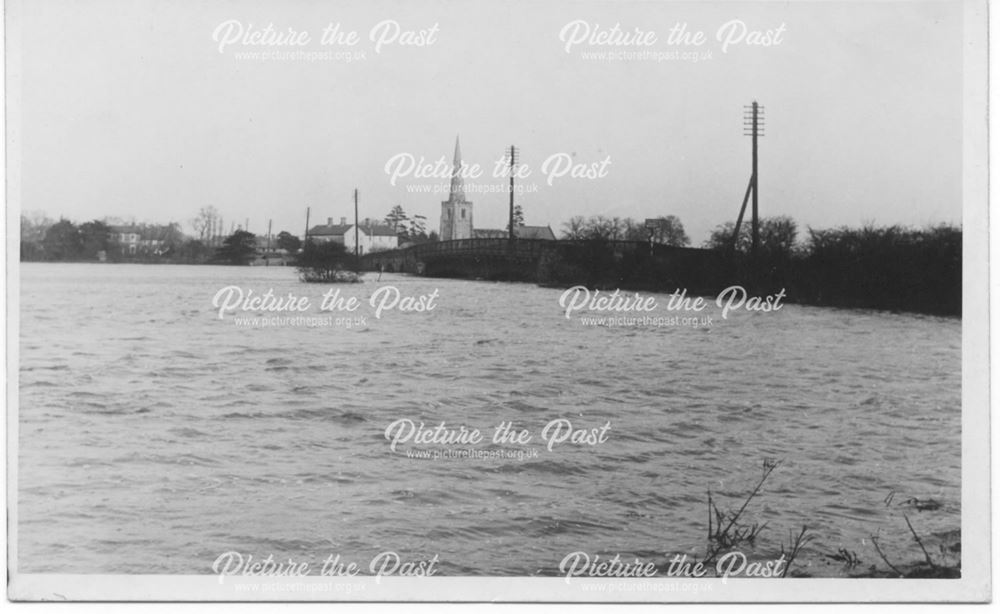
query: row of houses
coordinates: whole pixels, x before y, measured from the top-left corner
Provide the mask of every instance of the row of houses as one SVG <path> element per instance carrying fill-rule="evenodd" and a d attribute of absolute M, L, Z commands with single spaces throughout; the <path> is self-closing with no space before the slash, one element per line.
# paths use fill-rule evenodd
<path fill-rule="evenodd" d="M 396 231 L 390 226 L 383 224 L 358 224 L 348 223 L 346 218 L 341 217 L 339 224 L 334 224 L 333 218 L 328 218 L 326 225 L 313 226 L 308 233 L 308 239 L 318 242 L 334 242 L 344 245 L 348 252 L 354 252 L 356 236 L 360 254 L 396 249 L 401 245 Z M 534 239 L 557 240 L 550 226 L 517 226 L 514 232 L 516 237 L 522 239 Z M 472 238 L 481 239 L 507 239 L 508 230 L 492 229 L 472 229 Z"/>
<path fill-rule="evenodd" d="M 357 235 L 354 231 L 355 225 L 347 223 L 346 218 L 341 218 L 340 224 L 333 224 L 333 218 L 328 218 L 327 224 L 314 226 L 309 230 L 308 239 L 319 242 L 337 242 L 345 245 L 349 252 L 353 252 L 356 235 L 360 246 L 360 253 L 393 249 L 399 247 L 399 238 L 391 226 L 381 224 L 359 225 Z M 157 227 L 130 225 L 111 225 L 110 248 L 120 255 L 129 256 L 158 255 L 168 250 L 162 229 Z M 257 237 L 256 243 L 260 252 L 285 252 L 276 248 L 273 239 L 269 242 L 267 237 Z"/>
<path fill-rule="evenodd" d="M 335 224 L 333 218 L 328 218 L 327 224 L 314 226 L 309 229 L 308 238 L 316 242 L 335 242 L 344 245 L 348 253 L 353 253 L 356 237 L 360 254 L 396 249 L 400 246 L 399 236 L 391 226 L 384 224 L 350 224 L 342 217 L 339 224 Z M 122 226 L 111 226 L 111 249 L 123 256 L 137 256 L 160 255 L 169 249 L 162 230 L 156 227 Z M 520 226 L 515 229 L 515 236 L 524 239 L 542 239 L 555 240 L 555 236 L 549 226 Z M 473 229 L 473 239 L 508 238 L 507 230 L 493 229 Z M 269 241 L 266 237 L 257 237 L 256 242 L 261 253 L 285 252 L 276 248 L 273 238 Z"/>
<path fill-rule="evenodd" d="M 315 242 L 334 242 L 344 245 L 349 253 L 353 253 L 357 244 L 359 254 L 395 249 L 399 247 L 399 238 L 396 231 L 390 225 L 380 224 L 349 224 L 346 218 L 342 217 L 339 224 L 333 224 L 333 218 L 327 218 L 327 224 L 315 226 L 309 229 L 307 238 Z"/>

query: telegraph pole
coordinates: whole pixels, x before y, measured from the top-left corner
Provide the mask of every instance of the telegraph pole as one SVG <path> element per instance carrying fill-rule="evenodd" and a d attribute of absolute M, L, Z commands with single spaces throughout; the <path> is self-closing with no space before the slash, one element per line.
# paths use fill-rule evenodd
<path fill-rule="evenodd" d="M 752 246 L 751 250 L 754 258 L 756 258 L 759 245 L 759 221 L 758 206 L 759 184 L 758 161 L 758 138 L 762 125 L 760 115 L 762 109 L 756 100 L 752 102 L 752 176 L 753 180 L 752 201 Z"/>
<path fill-rule="evenodd" d="M 305 232 L 303 240 L 303 250 L 308 242 L 309 234 L 310 207 L 307 207 L 306 215 L 306 219 Z"/>
<path fill-rule="evenodd" d="M 355 187 L 354 194 L 354 227 L 355 249 L 355 272 L 358 272 L 360 267 L 359 239 L 358 218 L 358 189 Z"/>
<path fill-rule="evenodd" d="M 740 231 L 747 205 L 749 200 L 751 204 L 751 222 L 752 226 L 751 239 L 751 261 L 755 267 L 759 248 L 759 222 L 758 199 L 759 194 L 758 185 L 758 137 L 763 136 L 764 128 L 764 107 L 754 100 L 752 104 L 744 106 L 744 136 L 752 136 L 752 164 L 751 175 L 736 224 L 732 240 L 732 245 L 734 252 L 738 246 Z"/>
<path fill-rule="evenodd" d="M 509 215 L 508 238 L 510 243 L 513 244 L 515 237 L 514 212 L 514 191 L 515 171 L 517 154 L 517 150 L 515 146 L 511 144 L 509 152 L 510 184 L 509 211 Z"/>

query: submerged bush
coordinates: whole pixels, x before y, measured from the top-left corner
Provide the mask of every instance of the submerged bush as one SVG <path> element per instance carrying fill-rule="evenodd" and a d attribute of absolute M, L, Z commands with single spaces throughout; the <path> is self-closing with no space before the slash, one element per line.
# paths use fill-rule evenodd
<path fill-rule="evenodd" d="M 313 283 L 355 283 L 361 281 L 360 276 L 356 273 L 345 268 L 353 260 L 353 256 L 348 255 L 343 244 L 332 242 L 323 242 L 319 243 L 308 241 L 294 262 L 301 281 Z"/>

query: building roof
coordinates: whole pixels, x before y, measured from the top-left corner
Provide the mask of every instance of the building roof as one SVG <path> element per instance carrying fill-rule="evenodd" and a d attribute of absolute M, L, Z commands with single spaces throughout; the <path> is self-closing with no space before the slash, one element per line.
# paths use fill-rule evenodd
<path fill-rule="evenodd" d="M 361 225 L 360 227 L 368 236 L 397 236 L 397 232 L 393 230 L 392 226 L 378 224 L 370 226 Z"/>
<path fill-rule="evenodd" d="M 318 225 L 309 230 L 308 234 L 311 236 L 343 236 L 349 229 L 353 228 L 353 225 L 346 224 L 342 225 Z"/>
<path fill-rule="evenodd" d="M 515 228 L 515 234 L 518 238 L 531 239 L 536 239 L 555 240 L 556 238 L 550 226 L 520 226 Z"/>
<path fill-rule="evenodd" d="M 353 230 L 354 224 L 338 224 L 336 225 L 318 225 L 309 230 L 309 236 L 342 236 Z M 368 226 L 361 224 L 357 228 L 367 236 L 397 236 L 397 232 L 393 230 L 391 226 L 379 224 Z"/>

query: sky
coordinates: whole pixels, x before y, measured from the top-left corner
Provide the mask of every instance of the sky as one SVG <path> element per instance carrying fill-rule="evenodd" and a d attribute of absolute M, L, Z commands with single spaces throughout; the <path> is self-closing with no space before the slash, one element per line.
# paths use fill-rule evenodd
<path fill-rule="evenodd" d="M 961 223 L 962 203 L 962 7 L 960 2 L 628 2 L 430 1 L 318 2 L 310 1 L 130 2 L 41 0 L 8 6 L 8 23 L 20 52 L 8 68 L 19 141 L 10 152 L 22 210 L 82 221 L 110 216 L 156 223 L 179 222 L 186 232 L 201 207 L 212 205 L 229 225 L 249 223 L 250 232 L 304 231 L 307 206 L 314 222 L 353 216 L 352 192 L 358 188 L 360 217 L 382 218 L 395 205 L 428 218 L 429 231 L 437 229 L 447 178 L 398 177 L 394 186 L 385 166 L 396 156 L 450 161 L 458 134 L 465 163 L 483 168 L 483 177 L 466 179 L 477 228 L 505 227 L 508 197 L 492 170 L 508 146 L 517 145 L 525 177 L 516 180 L 527 224 L 561 227 L 574 214 L 641 218 L 679 216 L 696 246 L 719 224 L 736 220 L 750 173 L 750 138 L 743 136 L 743 107 L 756 99 L 765 107 L 766 131 L 759 144 L 759 199 L 761 216 L 789 215 L 804 229 L 845 225 Z M 246 38 L 221 45 L 229 33 L 254 33 L 270 24 L 278 31 L 308 32 L 311 41 L 303 45 L 256 45 Z M 571 161 L 580 170 L 604 168 L 592 178 L 543 173 L 545 160 Z M 338 24 L 341 33 L 357 32 L 356 44 L 321 45 L 323 29 Z M 701 45 L 672 44 L 668 33 L 679 24 L 706 37 Z M 737 19 L 749 34 L 723 48 L 719 28 Z M 243 54 L 277 51 L 327 53 L 328 57 L 264 59 Z M 616 24 L 619 31 L 641 35 L 630 44 L 602 44 Z M 750 45 L 750 31 L 771 32 L 770 45 Z M 592 37 L 574 44 L 568 25 Z M 653 58 L 607 58 L 622 51 Z"/>

